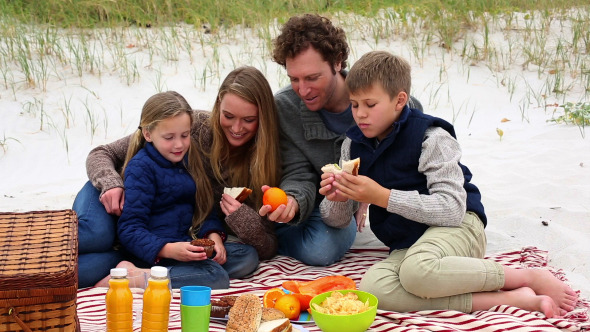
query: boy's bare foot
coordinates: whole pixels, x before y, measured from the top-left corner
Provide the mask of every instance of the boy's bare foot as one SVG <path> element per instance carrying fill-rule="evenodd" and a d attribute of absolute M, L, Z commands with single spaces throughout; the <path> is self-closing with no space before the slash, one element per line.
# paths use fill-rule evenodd
<path fill-rule="evenodd" d="M 529 287 L 538 295 L 545 295 L 550 297 L 558 307 L 568 312 L 574 310 L 578 297 L 577 293 L 569 286 L 553 275 L 550 271 L 542 269 L 514 269 L 505 267 L 505 281 L 504 290 L 510 290 L 525 287 Z"/>
<path fill-rule="evenodd" d="M 567 312 L 574 310 L 577 302 L 578 296 L 576 292 L 568 285 L 556 277 L 548 270 L 533 269 L 531 270 L 532 276 L 527 286 L 534 290 L 537 295 L 546 295 L 552 298 L 553 300 L 559 307 Z"/>
<path fill-rule="evenodd" d="M 544 295 L 537 295 L 533 289 L 526 287 L 522 287 L 513 290 L 492 292 L 473 293 L 473 306 L 472 310 L 488 310 L 497 305 L 508 305 L 520 308 L 524 310 L 541 312 L 548 318 L 563 316 L 566 312 L 558 307 L 551 297 Z"/>

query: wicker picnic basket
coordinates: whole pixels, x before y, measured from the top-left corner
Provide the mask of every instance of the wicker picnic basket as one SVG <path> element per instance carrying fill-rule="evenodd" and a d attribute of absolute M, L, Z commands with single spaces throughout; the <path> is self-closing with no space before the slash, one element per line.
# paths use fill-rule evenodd
<path fill-rule="evenodd" d="M 76 310 L 78 275 L 77 257 L 78 227 L 76 214 L 71 210 L 40 211 L 21 213 L 0 213 L 0 331 L 80 331 Z"/>

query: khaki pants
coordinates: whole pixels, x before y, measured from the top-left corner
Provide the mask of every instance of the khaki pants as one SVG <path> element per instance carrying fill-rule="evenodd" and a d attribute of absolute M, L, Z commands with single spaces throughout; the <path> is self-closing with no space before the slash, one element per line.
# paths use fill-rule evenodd
<path fill-rule="evenodd" d="M 468 313 L 472 311 L 472 293 L 477 292 L 496 291 L 504 286 L 504 274 L 502 266 L 496 262 L 484 259 L 486 244 L 486 239 L 483 224 L 475 213 L 467 212 L 460 227 L 430 227 L 411 248 L 392 251 L 388 258 L 374 265 L 364 275 L 360 285 L 361 290 L 375 294 L 379 300 L 379 309 L 401 312 L 424 310 L 455 310 Z"/>

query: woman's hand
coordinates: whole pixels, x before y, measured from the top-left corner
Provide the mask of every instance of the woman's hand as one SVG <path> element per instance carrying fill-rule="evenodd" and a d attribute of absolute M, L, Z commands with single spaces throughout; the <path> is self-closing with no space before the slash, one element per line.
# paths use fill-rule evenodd
<path fill-rule="evenodd" d="M 221 211 L 227 216 L 228 216 L 233 213 L 238 209 L 241 207 L 242 203 L 241 203 L 234 198 L 227 194 L 222 194 L 220 204 Z"/>

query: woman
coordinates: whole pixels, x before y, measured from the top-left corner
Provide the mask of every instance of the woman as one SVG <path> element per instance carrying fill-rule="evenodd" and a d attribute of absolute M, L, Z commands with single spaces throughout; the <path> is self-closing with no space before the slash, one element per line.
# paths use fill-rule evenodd
<path fill-rule="evenodd" d="M 276 255 L 277 240 L 273 230 L 273 223 L 258 215 L 258 210 L 262 204 L 260 189 L 262 184 L 277 185 L 280 179 L 280 168 L 276 108 L 270 86 L 261 72 L 252 67 L 240 67 L 230 73 L 220 87 L 212 113 L 200 111 L 193 112 L 194 119 L 191 135 L 198 143 L 203 153 L 205 171 L 209 175 L 213 189 L 213 197 L 224 216 L 226 233 L 236 235 L 240 241 L 254 247 L 262 260 Z M 99 146 L 92 150 L 87 159 L 87 172 L 90 180 L 82 189 L 75 199 L 73 207 L 79 217 L 79 287 L 89 287 L 110 273 L 110 269 L 124 259 L 120 251 L 113 248 L 116 243 L 116 221 L 124 206 L 124 185 L 119 173 L 124 161 L 130 137 L 125 137 L 110 144 Z M 243 204 L 222 193 L 225 186 L 230 187 L 248 187 L 254 190 L 251 197 Z"/>

